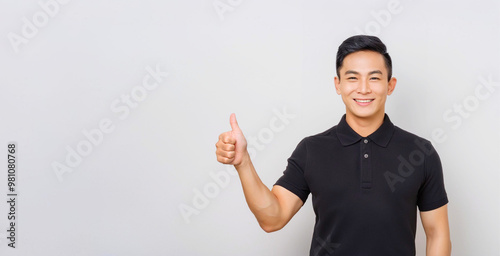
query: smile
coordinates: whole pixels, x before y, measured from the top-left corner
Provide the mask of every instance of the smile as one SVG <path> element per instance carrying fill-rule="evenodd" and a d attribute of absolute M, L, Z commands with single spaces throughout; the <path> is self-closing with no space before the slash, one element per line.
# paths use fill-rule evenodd
<path fill-rule="evenodd" d="M 373 101 L 375 99 L 354 99 L 354 101 L 361 103 L 368 103 Z"/>

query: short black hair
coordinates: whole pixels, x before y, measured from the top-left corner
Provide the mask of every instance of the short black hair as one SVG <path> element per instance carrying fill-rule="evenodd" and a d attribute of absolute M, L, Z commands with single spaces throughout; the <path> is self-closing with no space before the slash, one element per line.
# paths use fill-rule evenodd
<path fill-rule="evenodd" d="M 357 35 L 348 38 L 340 45 L 337 52 L 336 63 L 336 69 L 337 75 L 340 80 L 340 76 L 339 72 L 343 64 L 343 62 L 346 56 L 352 53 L 360 51 L 372 51 L 377 52 L 383 55 L 385 63 L 388 73 L 388 80 L 390 80 L 392 76 L 392 61 L 390 56 L 387 52 L 387 49 L 385 45 L 379 38 L 375 36 L 363 35 Z"/>

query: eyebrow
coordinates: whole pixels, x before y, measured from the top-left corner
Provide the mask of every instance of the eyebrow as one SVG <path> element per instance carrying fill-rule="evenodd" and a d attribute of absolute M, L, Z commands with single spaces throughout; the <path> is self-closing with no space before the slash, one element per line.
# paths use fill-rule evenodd
<path fill-rule="evenodd" d="M 352 70 L 348 70 L 343 74 L 345 75 L 350 74 L 359 75 L 360 73 L 356 71 Z M 375 70 L 371 71 L 367 74 L 369 75 L 378 74 L 382 75 L 382 72 L 379 70 Z"/>
<path fill-rule="evenodd" d="M 377 74 L 383 75 L 381 74 L 383 73 L 379 70 L 376 70 L 369 72 L 368 75 Z"/>
<path fill-rule="evenodd" d="M 344 73 L 345 75 L 350 74 L 359 75 L 359 72 L 352 70 L 348 70 Z"/>

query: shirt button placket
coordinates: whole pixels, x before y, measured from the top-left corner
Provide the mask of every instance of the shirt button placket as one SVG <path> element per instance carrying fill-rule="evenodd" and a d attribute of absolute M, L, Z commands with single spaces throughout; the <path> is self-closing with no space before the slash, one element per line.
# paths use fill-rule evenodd
<path fill-rule="evenodd" d="M 370 189 L 372 185 L 372 179 L 370 155 L 371 154 L 370 149 L 371 148 L 370 144 L 368 144 L 369 140 L 367 138 L 363 138 L 362 140 L 361 147 L 361 156 L 362 154 L 361 163 L 361 187 L 364 189 Z"/>

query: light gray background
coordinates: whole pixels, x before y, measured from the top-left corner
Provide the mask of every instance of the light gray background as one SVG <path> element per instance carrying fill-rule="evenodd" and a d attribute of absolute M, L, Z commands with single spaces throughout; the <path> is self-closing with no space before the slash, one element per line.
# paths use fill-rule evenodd
<path fill-rule="evenodd" d="M 1 198 L 6 198 L 6 148 L 9 141 L 18 142 L 18 249 L 7 248 L 7 203 L 0 203 L 0 255 L 304 255 L 308 254 L 314 219 L 310 199 L 283 230 L 269 234 L 262 231 L 246 205 L 238 178 L 216 161 L 214 145 L 220 133 L 229 130 L 229 114 L 235 112 L 246 137 L 257 137 L 260 147 L 255 149 L 254 163 L 264 183 L 271 187 L 285 168 L 286 160 L 302 137 L 321 132 L 338 123 L 345 110 L 340 97 L 335 93 L 333 81 L 336 49 L 345 38 L 360 32 L 378 35 L 387 45 L 394 62 L 394 76 L 398 78 L 397 90 L 388 98 L 387 111 L 395 125 L 431 140 L 441 156 L 448 195 L 453 255 L 500 255 L 499 127 L 500 5 L 498 1 L 295 1 L 204 0 L 200 1 L 72 1 L 59 5 L 59 10 L 43 24 L 43 8 L 38 4 L 50 1 L 0 1 L 0 120 L 0 148 L 3 153 L 0 180 Z M 69 150 L 87 139 L 81 131 L 96 129 L 102 119 L 109 119 L 115 128 L 69 173 L 64 173 L 60 182 L 52 167 L 55 162 L 64 163 Z M 123 119 L 110 108 L 114 101 L 140 87 L 149 67 L 154 67 L 170 74 Z M 16 50 L 8 37 L 14 33 L 21 36 L 25 18 L 31 21 L 35 15 L 44 26 Z M 425 236 L 419 222 L 416 241 L 418 255 L 425 255 Z M 469 107 L 463 116 L 453 112 L 454 104 Z M 284 110 L 295 117 L 283 122 L 276 113 Z M 439 128 L 447 138 L 438 142 L 431 135 Z M 183 217 L 180 207 L 192 207 L 197 213 Z M 213 175 L 228 177 L 227 184 L 216 185 Z M 493 86 L 491 92 L 481 87 L 483 79 Z M 212 196 L 204 202 L 195 191 Z M 227 8 L 222 14 L 215 9 L 214 4 Z M 489 95 L 478 100 L 476 90 Z M 270 126 L 274 119 L 281 129 Z"/>

